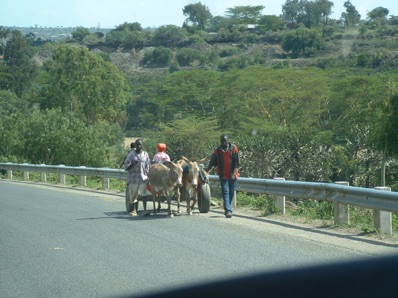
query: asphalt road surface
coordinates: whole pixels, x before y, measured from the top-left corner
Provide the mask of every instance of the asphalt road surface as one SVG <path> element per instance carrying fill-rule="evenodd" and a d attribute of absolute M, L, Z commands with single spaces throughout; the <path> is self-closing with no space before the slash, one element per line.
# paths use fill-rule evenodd
<path fill-rule="evenodd" d="M 260 273 L 303 267 L 316 264 L 327 264 L 349 260 L 358 260 L 396 253 L 398 249 L 395 245 L 337 234 L 236 214 L 230 219 L 224 218 L 222 209 L 212 209 L 208 214 L 180 215 L 168 218 L 165 203 L 160 213 L 148 216 L 130 217 L 125 210 L 123 194 L 118 194 L 4 180 L 0 180 L 0 297 L 115 297 L 140 295 Z"/>

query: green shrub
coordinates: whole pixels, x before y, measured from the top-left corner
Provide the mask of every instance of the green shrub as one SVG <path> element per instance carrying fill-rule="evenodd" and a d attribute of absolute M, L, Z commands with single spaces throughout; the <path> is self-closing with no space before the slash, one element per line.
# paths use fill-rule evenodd
<path fill-rule="evenodd" d="M 173 51 L 167 48 L 161 46 L 157 48 L 156 48 L 152 51 L 145 53 L 143 60 L 143 64 L 155 67 L 166 67 L 170 65 L 174 57 Z"/>
<path fill-rule="evenodd" d="M 188 39 L 186 43 L 186 46 L 192 45 L 196 44 L 205 43 L 205 42 L 204 38 L 200 35 L 196 34 L 192 35 L 188 38 Z"/>
<path fill-rule="evenodd" d="M 361 229 L 362 231 L 367 232 L 373 232 L 377 230 L 374 227 L 374 221 L 373 210 L 355 206 L 349 206 L 350 222 L 350 226 L 353 227 L 357 227 Z"/>
<path fill-rule="evenodd" d="M 324 201 L 319 201 L 312 199 L 304 199 L 302 200 L 298 200 L 296 206 L 297 204 L 297 210 L 292 211 L 292 215 L 299 215 L 307 217 L 311 219 L 319 219 L 328 220 L 333 218 L 333 210 L 334 210 L 332 202 Z"/>
<path fill-rule="evenodd" d="M 259 55 L 255 55 L 257 56 L 248 56 L 234 57 L 230 58 L 227 60 L 221 61 L 218 66 L 221 71 L 227 71 L 237 69 L 243 69 L 248 67 L 252 65 L 264 64 L 265 62 L 265 58 Z"/>
<path fill-rule="evenodd" d="M 170 73 L 172 73 L 180 70 L 180 67 L 177 62 L 173 62 L 170 66 L 169 69 Z"/>
<path fill-rule="evenodd" d="M 207 60 L 209 63 L 217 65 L 219 63 L 220 57 L 220 56 L 217 50 L 212 50 L 208 55 Z"/>
<path fill-rule="evenodd" d="M 234 47 L 230 46 L 232 47 L 228 47 L 221 50 L 219 55 L 221 56 L 219 57 L 229 57 L 237 54 L 241 51 L 240 50 L 238 47 Z"/>
<path fill-rule="evenodd" d="M 203 63 L 205 59 L 204 55 L 199 51 L 195 49 L 187 48 L 183 48 L 179 50 L 178 51 L 176 55 L 176 59 L 180 66 L 189 66 L 197 62 L 201 64 L 203 64 Z"/>
<path fill-rule="evenodd" d="M 239 207 L 247 207 L 260 210 L 264 210 L 263 216 L 264 216 L 275 213 L 277 210 L 275 204 L 275 202 L 272 196 L 268 196 L 264 194 L 258 194 L 260 195 L 244 193 L 239 193 L 237 194 L 236 205 Z"/>
<path fill-rule="evenodd" d="M 282 43 L 282 48 L 287 52 L 291 52 L 293 57 L 298 57 L 302 56 L 307 57 L 314 56 L 318 51 L 322 50 L 325 46 L 325 42 L 320 33 L 316 30 L 308 29 L 304 28 L 300 28 L 286 34 L 285 38 Z"/>

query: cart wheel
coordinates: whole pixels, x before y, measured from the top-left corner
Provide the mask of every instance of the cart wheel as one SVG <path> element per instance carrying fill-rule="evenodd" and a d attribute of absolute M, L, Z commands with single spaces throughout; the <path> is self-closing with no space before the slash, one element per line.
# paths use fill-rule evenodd
<path fill-rule="evenodd" d="M 129 188 L 130 187 L 126 186 L 125 198 L 126 210 L 128 213 L 132 211 L 133 209 L 133 205 L 134 204 L 130 203 L 129 194 Z"/>
<path fill-rule="evenodd" d="M 201 214 L 202 213 L 208 213 L 210 209 L 211 203 L 211 194 L 210 187 L 208 183 L 204 183 L 198 191 L 198 208 Z"/>

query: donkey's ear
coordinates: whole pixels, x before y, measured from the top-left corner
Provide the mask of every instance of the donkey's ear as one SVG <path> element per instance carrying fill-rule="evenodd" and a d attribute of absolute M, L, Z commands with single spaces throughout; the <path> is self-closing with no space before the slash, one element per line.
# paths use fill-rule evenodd
<path fill-rule="evenodd" d="M 201 159 L 196 162 L 198 163 L 201 164 L 199 163 L 204 163 L 207 159 L 207 157 L 205 157 Z"/>
<path fill-rule="evenodd" d="M 170 161 L 163 161 L 163 163 L 162 164 L 167 167 L 170 168 L 172 167 L 174 163 Z"/>
<path fill-rule="evenodd" d="M 186 162 L 188 163 L 191 161 L 189 159 L 184 156 L 181 156 L 181 159 Z"/>

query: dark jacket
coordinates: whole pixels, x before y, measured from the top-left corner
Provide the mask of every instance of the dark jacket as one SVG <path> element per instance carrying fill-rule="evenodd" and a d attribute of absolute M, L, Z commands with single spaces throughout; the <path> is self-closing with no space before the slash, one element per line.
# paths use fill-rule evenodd
<path fill-rule="evenodd" d="M 220 147 L 216 148 L 211 157 L 209 164 L 207 168 L 207 171 L 211 169 L 213 167 L 217 167 L 217 173 L 221 179 L 223 175 L 224 171 L 224 160 L 223 156 L 221 152 L 223 147 L 219 146 Z M 228 143 L 229 150 L 231 155 L 231 176 L 240 165 L 240 160 L 239 153 L 238 149 L 234 144 Z"/>

